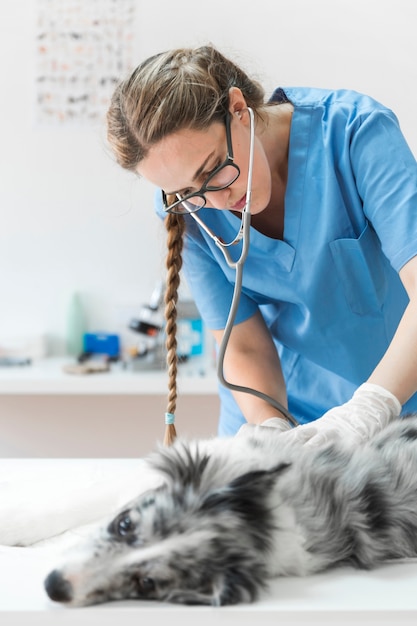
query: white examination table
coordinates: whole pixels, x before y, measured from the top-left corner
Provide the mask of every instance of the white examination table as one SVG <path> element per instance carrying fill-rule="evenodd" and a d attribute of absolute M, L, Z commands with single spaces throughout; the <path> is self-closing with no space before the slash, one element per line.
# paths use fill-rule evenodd
<path fill-rule="evenodd" d="M 43 578 L 59 560 L 60 540 L 23 548 L 0 546 L 0 624 L 7 626 L 56 626 L 62 625 L 139 626 L 273 626 L 297 626 L 360 625 L 396 626 L 417 624 L 417 560 L 388 564 L 373 571 L 366 572 L 345 568 L 306 578 L 281 578 L 272 583 L 268 591 L 254 604 L 219 608 L 201 607 L 189 607 L 139 601 L 120 602 L 81 609 L 68 609 L 50 602 L 43 590 Z M 0 459 L 0 519 L 9 505 L 7 494 L 12 483 L 19 490 L 23 480 L 27 486 L 32 482 L 34 493 L 43 480 L 55 481 L 67 488 L 70 480 L 84 487 L 90 482 L 111 476 L 119 478 L 137 470 L 138 461 L 126 459 L 71 459 Z"/>

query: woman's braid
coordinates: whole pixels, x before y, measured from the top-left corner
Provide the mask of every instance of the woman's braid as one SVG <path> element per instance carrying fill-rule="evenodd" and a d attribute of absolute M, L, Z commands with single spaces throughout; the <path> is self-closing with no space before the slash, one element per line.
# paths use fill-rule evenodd
<path fill-rule="evenodd" d="M 178 290 L 180 283 L 180 272 L 182 264 L 183 235 L 185 228 L 185 222 L 182 216 L 175 214 L 168 214 L 165 220 L 165 224 L 168 234 L 167 246 L 168 250 L 166 260 L 167 275 L 166 280 L 165 303 L 166 337 L 167 360 L 168 376 L 168 392 L 167 415 L 174 416 L 176 408 L 177 392 L 177 370 L 178 360 L 176 331 L 177 333 L 177 312 Z M 165 432 L 164 445 L 170 445 L 175 440 L 176 436 L 175 427 L 173 423 L 167 423 Z"/>

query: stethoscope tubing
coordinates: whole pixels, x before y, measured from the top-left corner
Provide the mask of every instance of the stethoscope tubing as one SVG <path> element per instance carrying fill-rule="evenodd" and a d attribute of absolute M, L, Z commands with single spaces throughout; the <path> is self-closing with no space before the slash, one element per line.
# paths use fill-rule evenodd
<path fill-rule="evenodd" d="M 235 270 L 235 284 L 230 308 L 222 339 L 218 349 L 217 368 L 217 376 L 220 384 L 232 391 L 247 393 L 254 395 L 264 400 L 278 410 L 293 426 L 297 426 L 298 422 L 285 406 L 274 398 L 262 392 L 246 386 L 237 385 L 227 381 L 224 375 L 224 361 L 227 348 L 234 324 L 241 296 L 244 265 L 250 248 L 251 200 L 255 136 L 254 132 L 255 128 L 254 115 L 252 109 L 248 107 L 250 118 L 250 146 L 246 198 L 246 202 L 242 212 L 241 226 L 238 234 L 233 241 L 226 243 L 219 239 L 195 213 L 189 213 L 195 220 L 212 239 L 222 252 L 229 267 Z M 241 253 L 237 261 L 233 261 L 228 248 L 242 240 L 242 248 Z"/>

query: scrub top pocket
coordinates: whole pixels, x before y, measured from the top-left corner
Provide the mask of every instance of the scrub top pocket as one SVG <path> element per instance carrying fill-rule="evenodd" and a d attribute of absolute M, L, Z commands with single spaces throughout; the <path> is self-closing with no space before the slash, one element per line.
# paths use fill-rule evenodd
<path fill-rule="evenodd" d="M 337 273 L 343 286 L 347 302 L 351 310 L 358 315 L 367 315 L 373 312 L 380 314 L 387 288 L 384 269 L 384 262 L 389 265 L 388 260 L 382 256 L 380 242 L 375 232 L 368 222 L 358 239 L 350 238 L 338 239 L 329 244 Z"/>

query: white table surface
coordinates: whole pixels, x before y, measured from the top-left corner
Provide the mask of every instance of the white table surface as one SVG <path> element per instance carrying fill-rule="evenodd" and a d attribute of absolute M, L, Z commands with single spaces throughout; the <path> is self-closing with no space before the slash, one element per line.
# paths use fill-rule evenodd
<path fill-rule="evenodd" d="M 304 625 L 367 625 L 392 626 L 417 624 L 417 561 L 413 560 L 385 565 L 369 572 L 343 568 L 305 578 L 282 578 L 275 580 L 256 603 L 219 608 L 203 607 L 189 607 L 141 601 L 120 602 L 80 609 L 68 609 L 50 601 L 43 590 L 43 579 L 57 561 L 57 546 L 53 543 L 35 547 L 16 547 L 0 546 L 0 623 L 8 626 L 21 625 L 55 626 L 61 624 L 82 626 L 87 625 L 114 626 L 118 624 L 125 626 L 173 626 L 228 626 L 234 624 L 241 626 Z M 97 475 L 97 463 L 102 463 L 101 472 L 126 470 L 133 461 L 113 459 L 109 460 L 91 460 L 9 459 L 0 463 L 2 478 L 14 479 L 23 473 L 28 477 L 28 471 L 37 480 L 55 467 L 54 476 L 70 466 L 72 476 L 82 475 L 86 467 L 93 467 Z"/>

